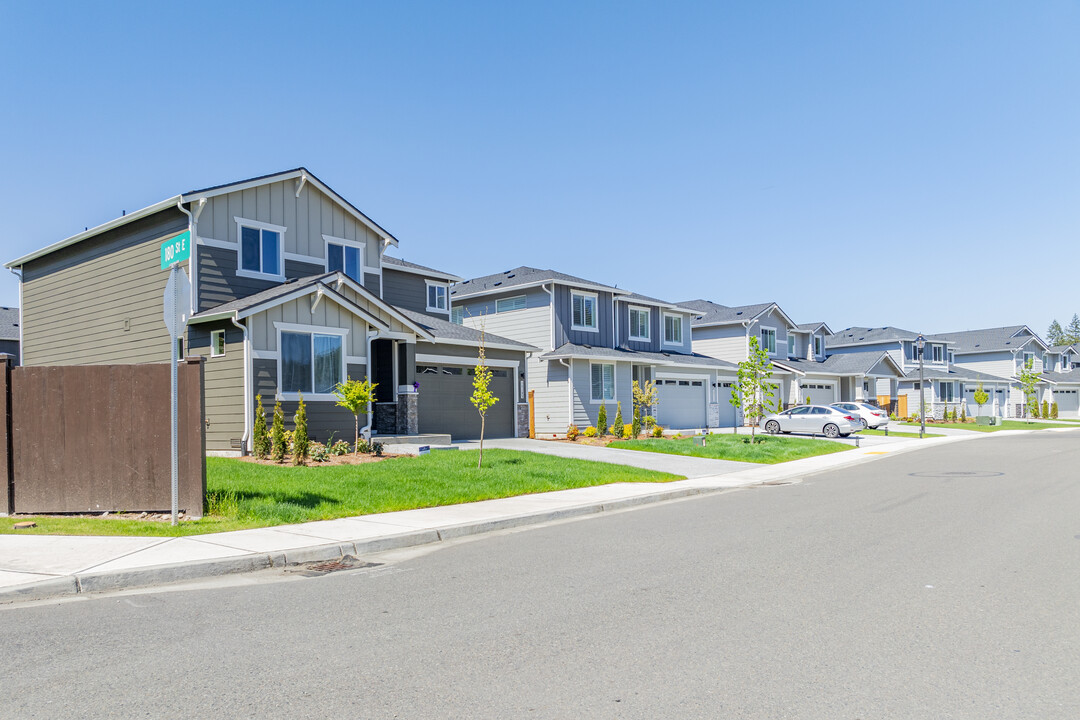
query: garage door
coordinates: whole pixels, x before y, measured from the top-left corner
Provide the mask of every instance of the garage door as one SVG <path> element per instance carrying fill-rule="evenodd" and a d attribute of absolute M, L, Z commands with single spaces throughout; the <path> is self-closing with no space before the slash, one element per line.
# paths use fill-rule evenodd
<path fill-rule="evenodd" d="M 809 383 L 800 386 L 800 399 L 803 403 L 808 395 L 810 398 L 810 404 L 814 404 L 827 405 L 837 401 L 833 383 Z"/>
<path fill-rule="evenodd" d="M 419 433 L 450 434 L 453 440 L 476 439 L 480 434 L 480 416 L 470 401 L 473 390 L 473 366 L 455 365 L 416 365 L 416 378 L 420 385 L 418 411 Z M 500 400 L 487 411 L 485 437 L 512 437 L 514 433 L 514 400 L 513 373 L 505 368 L 492 368 L 493 378 L 489 389 Z"/>
<path fill-rule="evenodd" d="M 706 427 L 706 388 L 703 380 L 657 380 L 658 401 L 657 416 L 657 423 L 666 428 L 685 429 Z"/>
<path fill-rule="evenodd" d="M 731 403 L 731 398 L 733 394 L 733 383 L 729 382 L 720 382 L 718 389 L 719 417 L 719 427 L 733 427 L 736 423 L 736 408 Z"/>
<path fill-rule="evenodd" d="M 1058 404 L 1059 416 L 1068 416 L 1075 417 L 1080 411 L 1080 392 L 1075 389 L 1057 389 L 1053 391 L 1054 399 Z"/>

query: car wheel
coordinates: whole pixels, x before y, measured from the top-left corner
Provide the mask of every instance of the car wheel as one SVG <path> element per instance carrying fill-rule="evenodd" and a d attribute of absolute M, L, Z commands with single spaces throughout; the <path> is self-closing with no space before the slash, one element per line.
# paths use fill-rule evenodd
<path fill-rule="evenodd" d="M 774 420 L 771 420 L 766 423 L 765 427 L 765 431 L 769 434 L 777 434 L 780 430 L 780 426 L 778 422 Z"/>
<path fill-rule="evenodd" d="M 835 438 L 839 436 L 839 430 L 837 425 L 831 423 L 826 425 L 823 429 L 823 433 L 826 437 L 831 438 Z"/>
<path fill-rule="evenodd" d="M 865 418 L 861 418 L 861 423 L 863 430 L 868 429 L 868 423 L 866 419 Z"/>

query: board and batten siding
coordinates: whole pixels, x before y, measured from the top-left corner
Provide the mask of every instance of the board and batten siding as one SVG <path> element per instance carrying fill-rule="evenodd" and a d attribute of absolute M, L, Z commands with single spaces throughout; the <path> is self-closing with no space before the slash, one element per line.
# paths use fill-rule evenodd
<path fill-rule="evenodd" d="M 692 345 L 694 352 L 714 358 L 734 363 L 740 362 L 746 359 L 747 349 L 747 340 L 746 329 L 741 325 L 709 326 L 693 328 Z"/>
<path fill-rule="evenodd" d="M 22 299 L 23 365 L 121 364 L 169 361 L 172 346 L 163 321 L 163 296 L 169 273 L 160 268 L 160 245 L 166 239 L 188 229 L 188 219 L 178 209 L 170 208 L 30 261 L 23 266 Z"/>
<path fill-rule="evenodd" d="M 242 331 L 229 323 L 220 323 L 191 325 L 188 331 L 188 355 L 197 355 L 205 358 L 204 374 L 206 430 L 206 447 L 208 451 L 223 452 L 234 451 L 231 441 L 244 437 L 244 348 Z M 225 354 L 217 357 L 211 357 L 211 331 L 225 330 Z"/>
<path fill-rule="evenodd" d="M 279 281 L 239 276 L 236 273 L 238 262 L 238 253 L 234 250 L 204 245 L 198 247 L 199 287 L 199 312 L 209 310 L 218 305 L 245 297 L 281 285 Z M 323 265 L 286 259 L 284 263 L 285 278 L 294 279 L 322 274 L 326 271 Z"/>
<path fill-rule="evenodd" d="M 749 329 L 760 342 L 762 327 L 768 327 L 774 329 L 776 333 L 776 353 L 769 356 L 774 359 L 783 359 L 788 357 L 787 347 L 788 343 L 788 322 L 774 309 L 762 315 Z"/>
<path fill-rule="evenodd" d="M 312 313 L 311 306 L 314 295 L 289 301 L 255 314 L 247 320 L 250 330 L 252 346 L 256 351 L 277 352 L 277 330 L 274 323 L 286 323 L 311 327 L 312 332 L 317 332 L 321 327 L 348 330 L 348 336 L 344 354 L 354 357 L 365 357 L 367 349 L 366 341 L 367 323 L 350 311 L 340 306 L 328 297 L 323 298 Z"/>
<path fill-rule="evenodd" d="M 572 330 L 572 288 L 556 284 L 554 288 L 555 300 L 555 348 L 567 342 L 575 344 L 609 348 L 614 348 L 612 305 L 612 294 L 608 292 L 581 291 L 597 295 L 596 313 L 597 317 L 597 331 Z"/>
<path fill-rule="evenodd" d="M 489 333 L 532 345 L 543 350 L 553 350 L 551 342 L 551 321 L 550 298 L 547 292 L 539 288 L 531 288 L 517 292 L 510 291 L 496 296 L 458 301 L 453 302 L 454 306 L 462 309 L 463 325 L 479 330 L 482 326 Z M 526 308 L 498 313 L 496 309 L 496 299 L 522 296 L 526 297 Z"/>
<path fill-rule="evenodd" d="M 662 321 L 662 312 L 660 308 L 637 302 L 617 300 L 616 305 L 618 332 L 618 345 L 635 351 L 654 352 L 661 352 L 661 342 L 663 330 Z M 630 328 L 629 319 L 631 307 L 648 309 L 650 315 L 649 320 L 649 340 L 630 340 Z M 684 340 L 689 338 L 689 327 L 684 327 Z"/>

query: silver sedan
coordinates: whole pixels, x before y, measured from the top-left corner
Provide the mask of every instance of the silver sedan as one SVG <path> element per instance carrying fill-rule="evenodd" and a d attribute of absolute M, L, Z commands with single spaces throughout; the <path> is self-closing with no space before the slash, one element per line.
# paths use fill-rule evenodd
<path fill-rule="evenodd" d="M 842 402 L 832 404 L 833 407 L 855 417 L 861 424 L 863 429 L 878 429 L 889 426 L 889 416 L 884 410 L 864 402 Z"/>
<path fill-rule="evenodd" d="M 822 434 L 830 438 L 845 437 L 862 429 L 861 421 L 850 414 L 829 406 L 815 405 L 803 405 L 764 417 L 760 422 L 760 427 L 769 434 L 792 433 Z"/>

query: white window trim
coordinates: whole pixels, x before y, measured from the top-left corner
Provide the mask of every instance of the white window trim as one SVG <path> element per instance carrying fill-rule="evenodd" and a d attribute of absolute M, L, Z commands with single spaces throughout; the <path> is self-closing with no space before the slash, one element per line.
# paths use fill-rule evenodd
<path fill-rule="evenodd" d="M 599 308 L 598 293 L 575 290 L 571 290 L 570 314 L 571 316 L 571 329 L 575 331 L 599 332 L 599 321 L 598 312 Z M 573 302 L 575 296 L 581 296 L 584 298 L 590 298 L 593 302 L 593 320 L 595 324 L 591 326 L 578 325 L 573 322 Z M 585 315 L 583 306 L 583 317 Z"/>
<path fill-rule="evenodd" d="M 628 324 L 629 328 L 628 339 L 634 341 L 651 341 L 651 308 L 643 306 L 631 305 L 628 308 Z M 634 335 L 634 325 L 630 318 L 633 311 L 642 312 L 646 313 L 646 330 L 647 334 L 643 336 Z"/>
<path fill-rule="evenodd" d="M 425 298 L 426 310 L 430 312 L 444 313 L 450 315 L 450 296 L 449 283 L 425 279 Z M 442 288 L 443 292 L 443 298 L 446 306 L 442 308 L 435 306 L 431 306 L 429 302 L 430 296 L 430 287 Z"/>
<path fill-rule="evenodd" d="M 527 296 L 523 294 L 502 298 L 495 299 L 495 313 L 499 314 L 527 309 Z M 506 302 L 512 300 L 516 300 L 520 298 L 525 301 L 523 307 L 504 310 L 499 310 L 499 302 Z"/>
<path fill-rule="evenodd" d="M 237 260 L 237 266 L 236 275 L 242 277 L 280 281 L 284 283 L 285 241 L 286 227 L 235 216 L 234 220 L 237 226 L 236 244 Z M 242 227 L 247 227 L 260 230 L 268 230 L 279 234 L 279 273 L 270 273 L 242 269 L 243 254 L 242 233 Z"/>
<path fill-rule="evenodd" d="M 686 341 L 686 335 L 683 326 L 683 316 L 678 314 L 662 312 L 661 345 L 664 347 L 685 347 Z M 680 342 L 667 341 L 666 324 L 667 318 L 673 318 L 678 320 L 678 324 L 680 336 Z"/>
<path fill-rule="evenodd" d="M 618 393 L 617 386 L 617 363 L 613 362 L 589 362 L 589 369 L 590 404 L 596 405 L 605 404 L 609 402 L 616 402 Z M 595 400 L 592 396 L 592 387 L 591 378 L 593 366 L 604 366 L 609 364 L 612 368 L 612 384 L 613 394 L 612 398 L 607 399 L 603 398 Z M 603 371 L 601 370 L 602 381 L 601 384 L 601 392 L 603 395 Z"/>
<path fill-rule="evenodd" d="M 779 339 L 777 327 L 769 326 L 759 325 L 758 330 L 758 335 L 759 343 L 769 356 L 774 357 L 779 356 Z M 774 347 L 774 351 L 768 351 L 761 342 L 761 332 L 769 329 L 773 333 Z"/>
<path fill-rule="evenodd" d="M 324 254 L 321 260 L 324 268 L 329 272 L 329 256 L 328 245 L 332 243 L 338 245 L 357 248 L 360 252 L 360 268 L 361 278 L 355 281 L 363 285 L 363 275 L 367 272 L 379 273 L 379 269 L 368 266 L 366 260 L 366 247 L 367 243 L 363 241 L 351 240 L 323 234 L 324 246 L 323 245 Z"/>
<path fill-rule="evenodd" d="M 283 331 L 288 332 L 329 335 L 338 335 L 342 337 L 342 364 L 340 377 L 344 380 L 347 376 L 349 330 L 342 328 L 308 325 L 280 322 L 274 322 L 276 334 L 277 360 L 276 399 L 285 401 L 294 400 L 299 400 L 300 392 L 282 392 L 282 365 L 283 359 L 281 351 L 282 346 L 281 335 Z M 337 401 L 337 396 L 332 393 L 314 393 L 304 394 L 304 401 Z"/>
<path fill-rule="evenodd" d="M 817 335 L 813 335 L 811 340 L 815 357 L 819 356 L 824 354 L 824 340 L 823 336 Z"/>
<path fill-rule="evenodd" d="M 212 330 L 210 334 L 210 357 L 222 357 L 226 354 L 225 331 L 223 328 L 218 330 Z M 220 336 L 222 339 L 222 350 L 220 353 L 215 351 L 217 345 L 216 338 Z"/>

